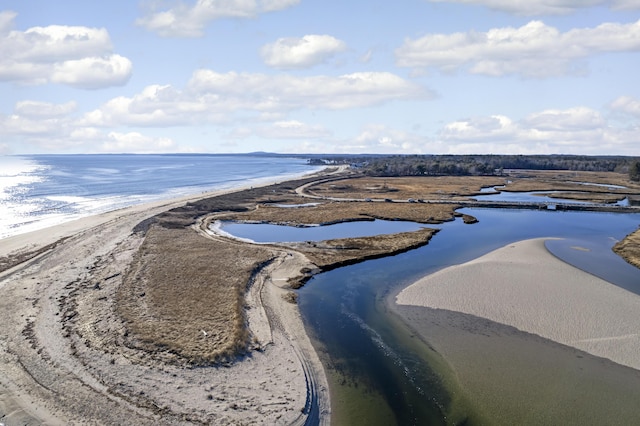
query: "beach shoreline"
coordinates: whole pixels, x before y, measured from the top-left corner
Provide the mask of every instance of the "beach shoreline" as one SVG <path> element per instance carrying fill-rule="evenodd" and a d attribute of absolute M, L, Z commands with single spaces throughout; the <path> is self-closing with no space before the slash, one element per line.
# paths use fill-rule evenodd
<path fill-rule="evenodd" d="M 286 424 L 303 424 L 313 404 L 321 425 L 328 422 L 330 408 L 328 388 L 323 368 L 307 335 L 296 305 L 283 298 L 285 278 L 296 274 L 306 261 L 300 256 L 276 260 L 253 280 L 246 297 L 249 327 L 260 348 L 230 363 L 196 368 L 154 362 L 125 347 L 110 349 L 109 332 L 123 327 L 122 320 L 112 313 L 115 291 L 143 238 L 131 230 L 145 219 L 195 200 L 243 191 L 248 188 L 235 188 L 129 207 L 0 240 L 0 257 L 30 252 L 39 254 L 0 273 L 0 308 L 3 313 L 3 334 L 0 339 L 0 417 L 5 424 L 36 422 L 50 424 L 101 422 L 156 424 L 160 419 L 167 424 L 210 422 L 221 424 L 263 421 Z M 78 335 L 70 331 L 72 322 L 82 333 Z M 72 297 L 73 311 L 63 307 Z"/>

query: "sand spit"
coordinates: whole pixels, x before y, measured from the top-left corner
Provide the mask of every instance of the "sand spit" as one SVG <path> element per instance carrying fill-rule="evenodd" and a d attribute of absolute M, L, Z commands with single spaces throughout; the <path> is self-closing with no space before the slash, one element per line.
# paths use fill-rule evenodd
<path fill-rule="evenodd" d="M 136 347 L 127 347 L 117 336 L 123 329 L 122 320 L 115 313 L 113 301 L 126 269 L 142 242 L 142 236 L 132 232 L 135 226 L 146 218 L 185 203 L 186 199 L 132 207 L 0 241 L 0 257 L 30 251 L 67 237 L 53 248 L 0 274 L 0 311 L 2 315 L 2 332 L 0 336 L 0 424 L 22 424 L 304 424 L 312 401 L 323 425 L 329 418 L 328 387 L 321 364 L 306 334 L 296 306 L 284 300 L 286 277 L 295 274 L 306 261 L 303 256 L 285 255 L 276 258 L 265 272 L 256 278 L 247 295 L 250 328 L 261 349 L 236 362 L 212 367 L 193 367 L 167 364 L 151 359 Z M 207 196 L 200 193 L 194 200 Z"/>
<path fill-rule="evenodd" d="M 548 252 L 544 245 L 544 239 L 534 239 L 511 244 L 465 264 L 447 268 L 425 277 L 400 292 L 396 299 L 398 304 L 449 310 L 484 318 L 576 348 L 597 356 L 607 358 L 617 363 L 640 370 L 640 297 L 565 263 Z"/>

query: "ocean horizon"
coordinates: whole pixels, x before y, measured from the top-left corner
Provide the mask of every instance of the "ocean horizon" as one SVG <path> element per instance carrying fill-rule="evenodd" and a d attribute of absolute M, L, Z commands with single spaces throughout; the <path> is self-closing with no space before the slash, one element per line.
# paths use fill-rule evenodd
<path fill-rule="evenodd" d="M 0 239 L 45 228 L 73 220 L 130 206 L 217 190 L 226 190 L 279 181 L 301 176 L 318 170 L 323 167 L 309 165 L 306 159 L 288 156 L 256 154 L 85 154 L 0 156 Z"/>

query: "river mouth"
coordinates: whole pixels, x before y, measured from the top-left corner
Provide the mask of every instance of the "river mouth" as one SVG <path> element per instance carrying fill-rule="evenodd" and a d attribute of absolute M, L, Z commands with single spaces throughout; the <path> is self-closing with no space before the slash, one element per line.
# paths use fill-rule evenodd
<path fill-rule="evenodd" d="M 557 244 L 549 244 L 550 251 L 562 259 L 623 288 L 634 291 L 633 283 L 640 283 L 640 271 L 633 267 L 626 278 L 617 275 L 616 255 L 610 254 L 612 244 L 637 228 L 640 218 L 637 214 L 483 209 L 460 209 L 461 213 L 479 218 L 479 224 L 467 225 L 458 220 L 434 227 L 442 229 L 426 246 L 398 255 L 351 265 L 317 275 L 298 291 L 300 311 L 328 372 L 331 387 L 334 421 L 339 424 L 424 424 L 486 424 L 488 418 L 494 424 L 511 424 L 497 414 L 501 410 L 524 424 L 534 424 L 544 418 L 571 419 L 576 413 L 569 400 L 580 398 L 582 413 L 592 413 L 593 418 L 601 418 L 600 412 L 624 424 L 639 412 L 628 396 L 640 393 L 640 378 L 635 370 L 584 353 L 503 325 L 457 313 L 389 308 L 389 297 L 418 278 L 448 266 L 465 262 L 510 243 L 526 239 L 546 237 L 562 238 Z M 553 381 L 557 366 L 564 366 L 563 381 Z M 543 400 L 550 391 L 557 392 L 554 403 Z M 538 371 L 540 379 L 534 380 L 525 371 Z M 502 408 L 491 404 L 491 398 L 504 402 Z M 597 396 L 606 391 L 607 398 Z"/>

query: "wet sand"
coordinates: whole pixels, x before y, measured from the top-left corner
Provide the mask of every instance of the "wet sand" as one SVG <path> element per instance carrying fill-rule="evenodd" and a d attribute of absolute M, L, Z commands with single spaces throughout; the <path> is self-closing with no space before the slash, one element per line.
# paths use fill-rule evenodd
<path fill-rule="evenodd" d="M 537 239 L 511 244 L 465 264 L 447 268 L 426 277 L 401 291 L 393 308 L 418 336 L 434 348 L 445 361 L 448 371 L 442 372 L 451 385 L 462 390 L 477 419 L 496 424 L 629 424 L 640 417 L 640 405 L 636 403 L 640 390 L 640 352 L 637 333 L 640 328 L 640 297 L 562 262 L 547 251 L 543 240 Z"/>

